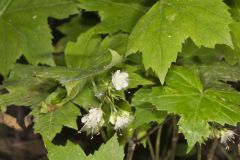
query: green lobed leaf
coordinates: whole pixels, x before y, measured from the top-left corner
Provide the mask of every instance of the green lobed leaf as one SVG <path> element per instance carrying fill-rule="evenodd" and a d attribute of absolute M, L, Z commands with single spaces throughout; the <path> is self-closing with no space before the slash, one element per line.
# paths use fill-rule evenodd
<path fill-rule="evenodd" d="M 230 27 L 231 28 L 232 38 L 234 46 L 234 51 L 235 51 L 238 58 L 238 63 L 240 59 L 240 22 L 235 22 L 231 24 Z"/>
<path fill-rule="evenodd" d="M 131 34 L 129 39 L 127 55 L 131 54 L 138 51 L 142 51 L 143 63 L 146 69 L 151 68 L 155 71 L 162 83 L 163 83 L 168 70 L 168 69 L 173 61 L 174 63 L 177 57 L 177 53 L 181 51 L 182 44 L 189 36 L 198 47 L 202 46 L 213 48 L 217 43 L 232 46 L 231 38 L 228 25 L 233 21 L 228 11 L 228 7 L 220 0 L 201 0 L 203 1 L 195 0 L 161 0 L 154 4 L 152 8 L 138 21 Z"/>
<path fill-rule="evenodd" d="M 47 22 L 47 17 L 63 18 L 67 16 L 78 12 L 76 5 L 72 0 L 22 0 L 1 0 L 0 5 L 0 73 L 6 76 L 15 61 L 23 54 L 30 63 L 36 65 L 39 63 L 51 65 L 54 65 L 54 62 L 51 53 L 53 49 L 51 45 L 51 32 Z"/>
<path fill-rule="evenodd" d="M 134 128 L 140 127 L 141 126 L 145 124 L 147 124 L 151 122 L 158 122 L 160 124 L 164 121 L 167 115 L 166 112 L 156 110 L 156 108 L 150 104 L 148 103 L 146 103 L 139 106 L 135 106 L 136 110 L 134 115 L 135 117 L 133 123 L 130 125 Z"/>
<path fill-rule="evenodd" d="M 53 105 L 52 108 L 52 110 L 47 113 L 39 113 L 39 111 L 38 110 L 34 110 L 32 113 L 33 117 L 34 115 L 34 120 L 35 124 L 34 125 L 34 129 L 35 133 L 40 133 L 43 138 L 52 141 L 55 136 L 55 135 L 61 131 L 63 126 L 64 126 L 78 130 L 76 129 L 78 129 L 76 121 L 78 115 L 79 117 L 80 113 L 80 109 L 77 106 L 70 102 L 65 105 L 60 107 L 58 107 Z"/>
<path fill-rule="evenodd" d="M 195 45 L 191 39 L 187 39 L 183 45 L 182 46 L 182 50 L 180 54 L 179 52 L 179 56 L 178 63 L 185 65 L 205 64 L 209 64 L 217 62 L 221 60 L 223 56 L 222 55 L 220 51 L 220 53 L 216 51 L 216 49 L 207 48 L 202 46 L 200 48 Z"/>
<path fill-rule="evenodd" d="M 102 67 L 103 68 L 85 70 L 77 69 L 73 69 L 65 67 L 56 66 L 54 67 L 36 66 L 28 65 L 16 64 L 15 67 L 22 71 L 18 73 L 19 74 L 25 70 L 29 73 L 27 73 L 30 77 L 34 77 L 36 80 L 43 79 L 48 79 L 57 81 L 68 90 L 68 95 L 70 95 L 72 90 L 74 90 L 77 85 L 79 85 L 79 82 L 86 80 L 89 78 L 93 77 L 106 71 L 107 70 Z M 27 84 L 28 83 L 27 78 L 29 77 L 23 76 L 22 77 L 22 81 Z M 31 79 L 28 80 L 31 81 Z"/>
<path fill-rule="evenodd" d="M 22 67 L 22 65 L 15 65 L 10 73 L 9 77 L 4 81 L 2 87 L 1 85 L 2 90 L 6 90 L 2 94 L 0 90 L 0 107 L 4 110 L 6 107 L 11 105 L 22 106 L 36 107 L 40 105 L 41 101 L 45 99 L 53 88 L 55 88 L 57 84 L 54 80 L 50 80 L 46 78 L 40 79 L 35 76 L 32 71 L 33 71 L 31 67 Z"/>
<path fill-rule="evenodd" d="M 219 63 L 215 63 L 208 65 L 203 65 L 199 66 L 200 70 L 201 76 L 202 81 L 205 87 L 210 87 L 219 89 L 223 89 L 232 90 L 232 89 L 228 84 L 227 86 L 226 82 L 236 82 L 240 80 L 240 66 L 238 65 L 233 65 L 233 66 L 224 62 L 217 62 Z M 223 83 L 224 82 L 226 83 Z"/>
<path fill-rule="evenodd" d="M 90 88 L 87 84 L 76 97 L 76 98 L 73 99 L 72 102 L 82 107 L 87 110 L 91 109 L 89 108 L 94 108 L 99 106 L 100 104 L 95 95 L 92 89 L 93 88 Z"/>
<path fill-rule="evenodd" d="M 86 31 L 96 23 L 92 21 L 88 19 L 89 20 L 84 19 L 81 15 L 79 16 L 80 15 L 73 17 L 72 17 L 70 21 L 67 23 L 65 23 L 57 28 L 60 31 L 65 35 L 62 39 L 60 39 L 55 47 L 55 52 L 63 52 L 65 50 L 67 43 L 71 41 L 71 42 L 75 42 L 80 34 L 85 32 Z"/>
<path fill-rule="evenodd" d="M 224 57 L 225 61 L 232 65 L 236 64 L 240 62 L 240 22 L 234 22 L 230 25 L 232 40 L 234 48 L 232 48 L 226 45 L 217 45 L 216 47 L 216 51 L 224 54 Z"/>
<path fill-rule="evenodd" d="M 124 146 L 120 146 L 117 139 L 117 136 L 114 136 L 114 137 L 110 139 L 107 143 L 101 146 L 99 150 L 94 153 L 94 155 L 89 156 L 88 159 L 91 160 L 107 160 L 105 159 L 114 160 L 123 160 L 124 156 Z"/>
<path fill-rule="evenodd" d="M 45 145 L 48 151 L 48 159 L 51 160 L 77 160 L 77 159 L 81 160 L 85 160 L 86 158 L 86 156 L 84 152 L 80 147 L 79 145 L 76 145 L 71 142 L 69 142 L 64 146 L 59 146 L 55 145 L 50 142 L 46 140 L 45 141 Z"/>
<path fill-rule="evenodd" d="M 79 7 L 88 11 L 98 11 L 101 18 L 101 23 L 100 23 L 96 26 L 95 31 L 97 33 L 113 33 L 119 31 L 121 31 L 130 32 L 140 17 L 146 12 L 147 8 L 133 1 L 119 0 L 78 0 L 80 3 Z"/>
<path fill-rule="evenodd" d="M 91 29 L 86 32 L 80 35 L 76 43 L 72 43 L 70 42 L 67 46 L 65 54 L 67 66 L 72 67 L 84 69 L 92 68 L 96 68 L 106 66 L 110 63 L 111 59 L 111 55 L 109 49 L 112 49 L 117 51 L 118 53 L 123 54 L 125 53 L 126 49 L 127 42 L 128 36 L 127 34 L 119 34 L 108 36 L 103 40 L 102 40 L 100 35 L 96 35 L 93 31 L 92 29 Z"/>
<path fill-rule="evenodd" d="M 135 95 L 133 99 L 133 104 L 137 105 L 148 102 L 156 106 L 158 110 L 165 111 L 171 113 L 178 114 L 181 118 L 178 124 L 180 132 L 182 132 L 187 140 L 189 148 L 190 149 L 194 146 L 196 142 L 203 143 L 204 140 L 208 138 L 210 131 L 209 126 L 210 128 L 209 122 L 215 122 L 223 125 L 225 124 L 236 125 L 237 122 L 240 122 L 240 93 L 235 91 L 218 90 L 210 88 L 204 88 L 201 81 L 200 82 L 199 74 L 197 69 L 189 69 L 182 67 L 177 67 L 169 71 L 166 81 L 166 86 L 162 87 L 154 87 L 151 89 L 142 89 L 138 91 Z"/>
<path fill-rule="evenodd" d="M 240 21 L 240 1 L 238 0 L 233 0 L 229 3 L 232 3 L 231 8 L 231 12 L 233 17 L 238 21 Z"/>
<path fill-rule="evenodd" d="M 73 143 L 69 142 L 65 145 L 67 146 L 57 146 L 50 143 L 52 142 L 46 142 L 46 146 L 48 150 L 48 156 L 49 160 L 75 160 L 79 159 L 84 160 L 123 160 L 124 156 L 124 150 L 123 146 L 119 146 L 116 135 L 114 137 L 110 139 L 107 143 L 102 145 L 99 150 L 94 153 L 94 155 L 92 155 L 86 156 L 83 151 L 78 145 L 74 145 Z"/>
<path fill-rule="evenodd" d="M 129 75 L 128 80 L 129 78 L 129 83 L 128 88 L 135 88 L 139 86 L 150 85 L 156 84 L 151 80 L 147 79 L 147 78 L 142 76 L 139 72 L 144 67 L 142 67 L 138 65 L 125 65 L 126 68 L 124 68 L 128 74 Z"/>

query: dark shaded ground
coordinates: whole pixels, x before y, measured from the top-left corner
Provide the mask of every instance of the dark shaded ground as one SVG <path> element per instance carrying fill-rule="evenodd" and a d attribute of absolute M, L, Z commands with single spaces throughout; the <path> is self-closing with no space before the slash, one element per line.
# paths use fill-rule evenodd
<path fill-rule="evenodd" d="M 0 126 L 0 160 L 47 160 L 46 153 L 43 143 L 40 136 L 33 133 L 32 125 L 25 129 L 23 120 L 25 116 L 29 113 L 29 109 L 22 107 L 9 107 L 7 113 L 16 117 L 23 128 L 23 131 L 17 131 L 2 124 Z M 229 144 L 230 149 L 227 151 L 224 146 L 219 143 L 219 140 L 211 140 L 207 141 L 205 145 L 202 146 L 202 160 L 207 160 L 210 155 L 210 151 L 212 154 L 213 160 L 225 160 L 229 159 L 236 160 L 240 159 L 238 150 L 240 150 L 239 142 L 239 138 L 237 136 L 234 143 Z M 96 135 L 92 141 L 90 137 L 86 137 L 84 133 L 79 134 L 76 130 L 71 129 L 67 128 L 63 128 L 62 132 L 56 136 L 53 141 L 55 144 L 64 145 L 68 139 L 72 141 L 81 145 L 84 149 L 87 154 L 93 153 L 95 149 L 98 149 L 102 142 L 102 138 Z M 175 159 L 180 160 L 193 160 L 197 159 L 198 146 L 196 146 L 189 154 L 185 155 L 186 144 L 183 135 L 179 134 L 177 146 L 175 154 L 176 155 Z M 162 132 L 160 155 L 164 155 L 168 152 L 171 147 L 172 135 L 172 125 L 171 118 L 164 126 Z M 151 160 L 148 145 L 145 149 L 140 143 L 136 148 L 134 156 L 134 160 Z M 155 146 L 155 142 L 157 131 L 150 135 L 153 147 Z M 232 129 L 238 134 L 240 134 L 240 127 L 234 128 Z M 125 149 L 127 152 L 127 145 Z M 80 122 L 80 119 L 77 121 Z"/>

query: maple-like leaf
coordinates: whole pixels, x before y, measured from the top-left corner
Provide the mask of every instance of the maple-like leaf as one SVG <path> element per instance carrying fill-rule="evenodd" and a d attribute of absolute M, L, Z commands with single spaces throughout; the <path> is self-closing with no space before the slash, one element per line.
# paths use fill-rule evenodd
<path fill-rule="evenodd" d="M 189 36 L 198 47 L 202 46 L 213 48 L 217 43 L 232 46 L 231 37 L 229 32 L 230 30 L 228 25 L 233 21 L 228 11 L 228 7 L 220 0 L 201 0 L 203 1 L 195 0 L 161 0 L 156 3 L 138 22 L 130 35 L 127 55 L 140 51 L 142 52 L 143 59 L 143 63 L 146 69 L 151 68 L 155 71 L 162 83 L 164 83 L 165 77 L 172 62 L 175 62 L 177 55 L 181 50 L 182 44 Z"/>
<path fill-rule="evenodd" d="M 138 91 L 135 95 L 133 99 L 133 104 L 138 105 L 147 102 L 151 103 L 156 106 L 158 110 L 167 111 L 168 113 L 172 113 L 177 114 L 181 117 L 179 123 L 178 122 L 180 132 L 182 132 L 187 140 L 190 149 L 194 146 L 196 142 L 202 143 L 206 139 L 207 139 L 210 133 L 210 127 L 209 122 L 215 122 L 223 125 L 225 124 L 236 125 L 240 120 L 240 93 L 236 91 L 219 90 L 211 88 L 205 88 L 202 84 L 199 77 L 199 73 L 197 69 L 189 69 L 182 67 L 178 67 L 169 71 L 169 73 L 166 79 L 166 86 L 160 87 L 154 87 L 151 89 L 142 89 Z"/>
<path fill-rule="evenodd" d="M 78 12 L 76 5 L 72 0 L 33 0 L 1 0 L 0 5 L 0 71 L 3 75 L 7 75 L 8 71 L 12 66 L 15 61 L 23 54 L 29 62 L 35 65 L 39 63 L 45 64 L 54 65 L 54 61 L 51 54 L 53 50 L 51 43 L 52 38 L 50 29 L 47 21 L 48 17 L 63 18 L 67 16 Z"/>

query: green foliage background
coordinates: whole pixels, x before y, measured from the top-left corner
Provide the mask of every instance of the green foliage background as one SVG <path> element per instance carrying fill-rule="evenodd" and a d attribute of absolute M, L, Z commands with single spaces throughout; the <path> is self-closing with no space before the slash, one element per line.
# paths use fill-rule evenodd
<path fill-rule="evenodd" d="M 108 159 L 121 160 L 128 157 L 128 152 L 124 152 L 124 145 L 131 143 L 130 139 L 138 132 L 137 139 L 148 132 L 152 128 L 153 124 L 164 125 L 170 116 L 178 116 L 178 132 L 183 134 L 188 147 L 184 152 L 189 152 L 197 144 L 203 144 L 212 136 L 212 127 L 222 128 L 226 125 L 236 126 L 240 119 L 240 93 L 228 82 L 237 83 L 240 79 L 240 0 L 233 0 L 224 2 L 220 0 L 153 0 L 146 1 L 140 0 L 29 0 L 0 0 L 0 73 L 4 79 L 0 89 L 0 106 L 1 112 L 5 112 L 8 106 L 26 106 L 31 108 L 31 114 L 34 118 L 34 131 L 42 136 L 50 160 L 86 159 L 95 160 L 104 160 Z M 86 155 L 82 147 L 69 141 L 64 145 L 56 145 L 53 141 L 57 134 L 61 133 L 63 126 L 76 130 L 80 129 L 77 119 L 87 112 L 91 108 L 102 105 L 107 120 L 110 116 L 111 105 L 115 105 L 122 109 L 133 113 L 134 117 L 133 123 L 121 133 L 114 131 L 109 121 L 104 127 L 105 143 L 92 155 Z M 111 75 L 117 70 L 126 71 L 129 75 L 129 87 L 124 91 L 111 91 L 110 96 L 115 97 L 113 101 L 107 102 L 97 98 L 98 93 L 105 93 L 108 89 L 105 84 L 111 85 Z M 64 23 L 54 29 L 64 35 L 56 43 L 52 43 L 53 36 L 49 23 L 49 19 L 60 20 L 65 19 Z M 146 143 L 145 139 L 142 144 Z"/>

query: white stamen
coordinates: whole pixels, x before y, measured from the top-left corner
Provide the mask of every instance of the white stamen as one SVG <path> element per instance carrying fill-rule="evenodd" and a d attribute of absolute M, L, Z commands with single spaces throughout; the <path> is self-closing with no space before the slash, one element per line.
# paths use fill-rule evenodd
<path fill-rule="evenodd" d="M 129 114 L 123 112 L 123 114 L 119 115 L 116 117 L 116 121 L 114 127 L 115 130 L 117 130 L 125 128 L 133 121 L 133 116 L 132 116 Z"/>
<path fill-rule="evenodd" d="M 221 131 L 221 137 L 220 141 L 223 145 L 224 143 L 226 146 L 228 141 L 233 142 L 233 140 L 236 134 L 234 131 L 225 129 Z"/>
<path fill-rule="evenodd" d="M 99 132 L 99 131 L 103 125 L 104 123 L 103 115 L 103 111 L 99 108 L 94 108 L 90 109 L 88 114 L 82 117 L 81 122 L 85 124 L 84 125 L 81 129 L 80 132 L 84 130 L 85 131 L 87 131 L 87 133 L 91 133 L 92 135 Z"/>

